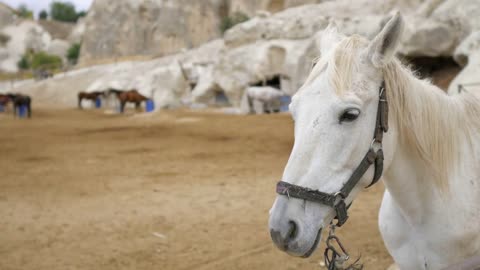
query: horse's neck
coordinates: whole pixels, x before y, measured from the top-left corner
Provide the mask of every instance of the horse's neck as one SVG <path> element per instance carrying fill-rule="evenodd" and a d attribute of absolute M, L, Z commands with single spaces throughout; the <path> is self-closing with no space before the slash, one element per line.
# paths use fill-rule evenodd
<path fill-rule="evenodd" d="M 384 184 L 407 221 L 411 225 L 425 224 L 434 221 L 440 222 L 452 213 L 459 213 L 458 209 L 463 209 L 467 212 L 480 214 L 480 206 L 471 207 L 472 204 L 480 205 L 480 167 L 474 158 L 480 153 L 480 143 L 476 142 L 474 138 L 480 136 L 480 134 L 470 134 L 473 138 L 472 142 L 466 139 L 465 130 L 459 130 L 455 131 L 461 143 L 456 145 L 455 152 L 460 154 L 458 164 L 447 177 L 447 190 L 442 190 L 437 180 L 439 171 L 422 158 L 420 153 L 413 150 L 411 145 L 406 145 L 407 141 L 399 139 L 400 130 L 405 131 L 405 127 L 399 128 L 398 123 L 392 123 L 390 132 L 386 135 L 390 137 L 390 144 L 395 145 L 395 150 L 391 159 L 391 164 L 385 172 Z M 434 87 L 414 79 L 410 86 L 416 91 L 440 91 L 437 89 L 429 89 Z M 450 112 L 437 113 L 432 120 L 439 122 L 452 119 L 439 117 L 447 117 Z M 458 102 L 458 110 L 463 110 L 464 103 Z M 414 137 L 421 131 L 411 129 Z M 408 117 L 420 117 L 422 116 L 413 114 Z M 460 219 L 467 216 L 458 215 Z"/>
<path fill-rule="evenodd" d="M 399 144 L 392 160 L 392 163 L 384 175 L 384 184 L 407 221 L 411 224 L 420 223 L 425 216 L 431 209 L 431 203 L 434 196 L 435 198 L 435 187 L 432 181 L 428 179 L 434 175 L 429 175 L 428 169 L 422 166 L 423 162 L 420 157 L 413 155 L 404 149 L 406 148 Z"/>
<path fill-rule="evenodd" d="M 408 232 L 423 235 L 422 240 L 432 243 L 461 243 L 469 239 L 473 242 L 472 251 L 477 252 L 480 247 L 478 240 L 480 219 L 480 179 L 479 175 L 480 169 L 479 163 L 473 159 L 465 160 L 460 171 L 449 178 L 449 190 L 444 193 L 440 192 L 432 180 L 433 174 L 418 156 L 413 155 L 403 146 L 399 144 L 391 165 L 384 174 L 383 181 L 393 201 L 393 207 L 397 208 L 405 221 L 409 226 L 402 229 Z M 466 145 L 461 151 L 470 151 Z M 475 149 L 479 151 L 479 146 L 476 142 Z M 439 234 L 443 237 L 438 238 Z"/>

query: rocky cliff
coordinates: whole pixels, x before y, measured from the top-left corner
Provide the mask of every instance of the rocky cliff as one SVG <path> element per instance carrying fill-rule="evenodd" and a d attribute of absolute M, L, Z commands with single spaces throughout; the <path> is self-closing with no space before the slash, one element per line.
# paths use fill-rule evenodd
<path fill-rule="evenodd" d="M 114 1 L 102 0 L 95 0 L 89 12 L 85 22 L 85 33 L 80 62 L 84 64 L 93 63 L 100 59 L 124 58 L 130 56 L 158 56 L 171 54 L 196 47 L 208 41 L 221 37 L 220 24 L 224 18 L 235 13 L 240 12 L 252 17 L 261 9 L 273 13 L 283 10 L 289 7 L 312 3 L 323 2 L 319 0 L 203 0 L 199 1 L 183 0 L 170 1 L 160 0 L 118 0 Z"/>
<path fill-rule="evenodd" d="M 104 0 L 95 0 L 85 21 L 85 33 L 81 55 L 81 63 L 87 63 L 99 59 L 141 55 L 154 55 L 159 56 L 177 52 L 183 49 L 190 49 L 215 38 L 219 36 L 219 26 L 220 18 L 226 14 L 226 7 L 222 0 L 206 0 L 202 1 L 180 0 L 173 1 L 157 0 L 118 0 L 114 1 Z"/>

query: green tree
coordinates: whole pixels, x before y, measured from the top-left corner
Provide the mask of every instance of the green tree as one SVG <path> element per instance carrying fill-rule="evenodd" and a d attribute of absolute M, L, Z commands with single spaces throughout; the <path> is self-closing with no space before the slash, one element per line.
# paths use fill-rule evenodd
<path fill-rule="evenodd" d="M 76 22 L 78 18 L 75 8 L 75 7 L 72 3 L 68 2 L 55 1 L 50 4 L 50 15 L 53 20 L 56 20 L 66 22 Z"/>
<path fill-rule="evenodd" d="M 30 68 L 30 63 L 27 55 L 23 55 L 19 61 L 17 63 L 18 68 L 22 70 L 26 70 Z"/>
<path fill-rule="evenodd" d="M 241 12 L 236 12 L 230 16 L 224 17 L 221 22 L 220 25 L 220 30 L 222 34 L 226 32 L 227 30 L 231 28 L 237 24 L 244 22 L 250 19 L 249 18 L 246 14 L 245 14 Z"/>
<path fill-rule="evenodd" d="M 43 10 L 41 11 L 40 11 L 39 15 L 39 19 L 44 20 L 46 20 L 48 18 L 48 14 L 47 11 Z"/>
<path fill-rule="evenodd" d="M 28 7 L 24 4 L 21 4 L 18 8 L 18 15 L 23 18 L 29 19 L 33 19 L 33 12 L 27 8 Z"/>
<path fill-rule="evenodd" d="M 62 66 L 62 59 L 59 57 L 54 55 L 50 55 L 44 52 L 37 52 L 39 53 L 35 53 L 32 57 L 31 63 L 31 67 L 34 69 L 48 69 L 52 70 L 61 68 Z"/>
<path fill-rule="evenodd" d="M 75 43 L 68 49 L 67 54 L 66 56 L 70 63 L 74 64 L 75 65 L 78 61 L 79 56 L 80 54 L 81 44 L 77 43 Z"/>

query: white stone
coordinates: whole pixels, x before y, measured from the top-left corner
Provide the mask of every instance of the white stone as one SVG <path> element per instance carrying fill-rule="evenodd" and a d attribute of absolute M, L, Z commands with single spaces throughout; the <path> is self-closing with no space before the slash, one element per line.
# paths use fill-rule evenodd
<path fill-rule="evenodd" d="M 456 49 L 453 56 L 454 60 L 459 64 L 463 66 L 465 66 L 469 61 L 469 59 L 470 55 L 476 52 L 480 51 L 480 30 L 478 31 L 472 32 Z"/>
<path fill-rule="evenodd" d="M 480 30 L 471 34 L 457 49 L 455 53 L 455 57 L 456 61 L 460 63 L 465 65 L 464 69 L 460 73 L 452 82 L 448 89 L 448 93 L 452 95 L 459 93 L 459 86 L 463 85 L 465 90 L 478 93 L 480 96 Z"/>
<path fill-rule="evenodd" d="M 34 21 L 26 20 L 17 24 L 6 26 L 0 32 L 5 35 L 10 37 L 9 41 L 5 45 L 1 51 L 0 66 L 0 70 L 10 72 L 14 72 L 18 71 L 17 63 L 25 52 L 29 49 L 36 51 L 46 51 L 52 41 L 51 35 L 36 23 Z"/>

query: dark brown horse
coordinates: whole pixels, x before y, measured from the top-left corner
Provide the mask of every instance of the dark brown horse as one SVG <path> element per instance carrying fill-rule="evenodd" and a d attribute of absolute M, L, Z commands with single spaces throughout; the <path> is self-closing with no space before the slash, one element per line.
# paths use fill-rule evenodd
<path fill-rule="evenodd" d="M 81 109 L 82 109 L 81 103 L 83 99 L 86 99 L 92 101 L 94 104 L 99 97 L 104 95 L 104 92 L 95 91 L 95 92 L 88 93 L 84 92 L 79 92 L 78 95 L 78 108 Z"/>
<path fill-rule="evenodd" d="M 26 95 L 18 94 L 8 94 L 9 99 L 12 101 L 14 110 L 13 111 L 15 117 L 17 114 L 17 110 L 24 106 L 27 110 L 28 119 L 29 118 L 31 118 L 32 111 L 31 106 L 31 100 L 30 96 Z"/>
<path fill-rule="evenodd" d="M 0 106 L 5 107 L 7 106 L 10 101 L 11 103 L 11 100 L 9 96 L 7 95 L 9 94 L 0 94 Z"/>
<path fill-rule="evenodd" d="M 135 89 L 131 89 L 133 90 L 126 91 L 118 94 L 118 98 L 120 102 L 120 112 L 123 113 L 124 111 L 125 106 L 127 102 L 134 103 L 135 105 L 136 110 L 140 107 L 141 103 L 149 99 L 142 95 Z"/>

